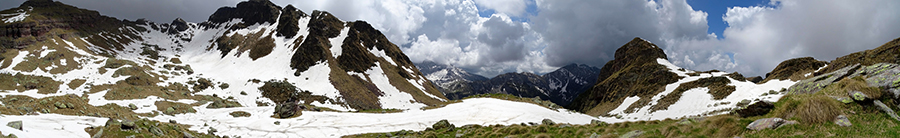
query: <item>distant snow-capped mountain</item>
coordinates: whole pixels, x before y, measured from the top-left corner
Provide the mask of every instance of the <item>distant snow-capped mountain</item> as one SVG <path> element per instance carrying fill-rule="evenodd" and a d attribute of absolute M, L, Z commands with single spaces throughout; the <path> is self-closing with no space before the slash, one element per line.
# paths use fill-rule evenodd
<path fill-rule="evenodd" d="M 445 95 L 448 99 L 458 99 L 473 95 L 491 93 L 500 93 L 532 98 L 537 97 L 554 102 L 559 105 L 567 105 L 579 94 L 590 88 L 591 85 L 596 82 L 596 77 L 599 73 L 599 68 L 578 64 L 571 64 L 558 69 L 557 70 L 543 75 L 539 75 L 531 73 L 510 73 L 502 74 L 490 79 L 484 77 L 479 75 L 469 73 L 459 67 L 443 65 L 427 61 L 422 63 L 418 63 L 417 66 Z"/>

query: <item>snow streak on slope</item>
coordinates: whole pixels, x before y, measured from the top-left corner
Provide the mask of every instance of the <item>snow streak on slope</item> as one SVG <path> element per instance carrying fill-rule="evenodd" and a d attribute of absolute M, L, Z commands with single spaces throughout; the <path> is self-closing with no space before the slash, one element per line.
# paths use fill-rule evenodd
<path fill-rule="evenodd" d="M 730 82 L 727 86 L 735 86 L 735 91 L 723 99 L 719 100 L 714 100 L 711 94 L 708 93 L 709 89 L 705 87 L 693 88 L 684 92 L 677 102 L 671 105 L 665 110 L 659 110 L 651 112 L 650 107 L 657 104 L 660 99 L 671 93 L 682 84 L 704 78 L 723 76 L 728 73 L 720 72 L 704 73 L 697 76 L 691 76 L 686 74 L 695 72 L 690 70 L 680 71 L 681 68 L 676 66 L 665 59 L 657 59 L 658 63 L 667 67 L 672 72 L 684 77 L 675 83 L 670 84 L 666 86 L 664 91 L 651 98 L 651 102 L 647 105 L 641 107 L 632 113 L 626 113 L 623 111 L 637 101 L 641 97 L 628 97 L 625 101 L 609 114 L 618 115 L 623 119 L 609 118 L 600 118 L 604 121 L 615 122 L 645 120 L 660 120 L 668 118 L 677 118 L 689 116 L 722 114 L 728 112 L 721 112 L 735 107 L 737 103 L 743 100 L 758 100 L 777 101 L 784 94 L 767 94 L 770 90 L 779 91 L 783 88 L 791 87 L 795 82 L 788 80 L 772 80 L 763 84 L 757 84 L 746 81 L 738 81 L 726 76 Z"/>
<path fill-rule="evenodd" d="M 590 116 L 561 109 L 556 111 L 533 104 L 509 101 L 489 98 L 472 98 L 459 103 L 448 105 L 442 108 L 427 110 L 411 110 L 399 113 L 380 114 L 366 113 L 311 112 L 304 112 L 301 117 L 286 119 L 276 119 L 269 117 L 275 109 L 260 107 L 249 107 L 218 109 L 197 108 L 197 114 L 184 114 L 172 116 L 158 116 L 151 119 L 164 121 L 169 120 L 175 120 L 180 123 L 195 124 L 206 123 L 210 126 L 194 125 L 190 129 L 202 132 L 214 127 L 220 135 L 237 135 L 247 137 L 339 137 L 345 135 L 364 133 L 387 132 L 403 130 L 412 130 L 421 131 L 442 119 L 446 119 L 451 123 L 459 126 L 468 124 L 491 125 L 495 124 L 506 125 L 530 122 L 538 122 L 546 118 L 558 123 L 587 124 L 596 118 Z M 251 113 L 251 117 L 233 117 L 228 114 L 234 111 L 245 111 Z M 277 120 L 281 125 L 274 125 Z"/>

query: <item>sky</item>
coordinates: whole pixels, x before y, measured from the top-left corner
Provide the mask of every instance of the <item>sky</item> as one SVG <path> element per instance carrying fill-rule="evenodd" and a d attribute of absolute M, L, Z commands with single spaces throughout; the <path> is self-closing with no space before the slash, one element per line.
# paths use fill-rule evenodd
<path fill-rule="evenodd" d="M 716 69 L 731 72 L 737 71 L 748 76 L 759 76 L 769 72 L 782 61 L 793 58 L 810 57 L 827 61 L 855 52 L 875 48 L 900 36 L 900 0 L 869 0 L 859 1 L 837 0 L 750 0 L 742 1 L 704 0 L 271 0 L 276 4 L 284 6 L 291 4 L 306 12 L 317 10 L 329 11 L 342 20 L 365 20 L 381 31 L 394 43 L 400 46 L 413 62 L 429 61 L 460 67 L 488 77 L 510 72 L 547 73 L 567 64 L 576 63 L 601 67 L 608 61 L 613 59 L 615 50 L 635 37 L 640 37 L 662 47 L 672 63 L 693 70 L 707 70 Z M 83 8 L 97 10 L 106 15 L 129 20 L 144 18 L 157 22 L 167 23 L 176 18 L 182 18 L 190 22 L 203 22 L 219 7 L 236 5 L 241 0 L 57 0 Z M 3 9 L 15 7 L 25 0 L 2 0 L 0 5 Z"/>

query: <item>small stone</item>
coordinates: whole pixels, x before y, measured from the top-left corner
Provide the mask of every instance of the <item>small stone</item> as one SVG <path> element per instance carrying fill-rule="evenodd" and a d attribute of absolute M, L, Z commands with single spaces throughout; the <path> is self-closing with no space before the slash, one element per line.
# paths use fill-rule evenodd
<path fill-rule="evenodd" d="M 275 121 L 274 124 L 276 125 L 280 125 L 281 122 L 279 121 Z"/>
<path fill-rule="evenodd" d="M 183 131 L 183 138 L 196 138 L 196 137 L 185 131 Z"/>
<path fill-rule="evenodd" d="M 604 125 L 607 123 L 597 120 L 592 120 L 591 123 L 593 125 Z"/>
<path fill-rule="evenodd" d="M 208 134 L 212 134 L 211 135 L 215 133 L 216 132 L 218 131 L 214 128 L 210 127 L 208 131 Z"/>
<path fill-rule="evenodd" d="M 162 130 L 157 127 L 153 126 L 150 127 L 150 132 L 155 135 L 158 136 L 162 136 L 166 134 L 162 131 Z"/>
<path fill-rule="evenodd" d="M 169 120 L 169 123 L 177 124 L 177 121 L 175 120 Z"/>
<path fill-rule="evenodd" d="M 19 121 L 12 121 L 7 123 L 7 126 L 15 129 L 22 130 L 23 130 L 22 125 L 23 127 L 23 123 L 20 119 Z"/>
<path fill-rule="evenodd" d="M 840 126 L 847 127 L 852 126 L 852 124 L 847 117 L 848 116 L 842 115 L 840 115 L 836 118 L 835 123 L 836 124 Z"/>
<path fill-rule="evenodd" d="M 76 107 L 71 103 L 66 103 L 66 106 L 69 108 L 73 109 Z"/>
<path fill-rule="evenodd" d="M 244 91 L 241 91 L 240 94 L 242 95 L 246 95 L 248 94 Z"/>
<path fill-rule="evenodd" d="M 109 118 L 107 122 L 105 124 L 106 127 L 109 127 L 117 125 L 121 125 L 121 122 L 120 122 L 115 119 Z"/>
<path fill-rule="evenodd" d="M 620 138 L 634 138 L 639 136 L 644 133 L 643 131 L 639 130 L 634 130 L 620 136 Z"/>
<path fill-rule="evenodd" d="M 55 102 L 54 105 L 56 107 L 60 109 L 64 109 L 68 108 L 67 105 L 59 102 Z"/>
<path fill-rule="evenodd" d="M 175 112 L 175 111 L 174 107 L 168 107 L 164 113 L 167 114 L 174 114 Z"/>
<path fill-rule="evenodd" d="M 128 108 L 131 110 L 136 110 L 139 108 L 134 104 L 132 103 L 128 105 Z"/>

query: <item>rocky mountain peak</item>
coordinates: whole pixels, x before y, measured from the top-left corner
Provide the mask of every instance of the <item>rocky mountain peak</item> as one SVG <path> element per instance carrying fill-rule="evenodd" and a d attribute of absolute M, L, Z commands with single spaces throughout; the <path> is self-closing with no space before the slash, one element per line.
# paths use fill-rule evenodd
<path fill-rule="evenodd" d="M 208 21 L 215 23 L 222 23 L 232 20 L 230 19 L 241 18 L 244 23 L 248 25 L 257 24 L 257 23 L 261 24 L 267 22 L 271 23 L 275 23 L 282 8 L 267 0 L 253 0 L 249 1 L 240 2 L 236 7 L 221 7 L 209 17 Z"/>
<path fill-rule="evenodd" d="M 655 61 L 658 58 L 668 59 L 667 58 L 663 50 L 654 44 L 639 37 L 635 37 L 635 38 L 618 49 L 616 50 L 615 55 L 616 60 L 632 61 L 639 62 L 647 62 L 647 60 Z"/>
<path fill-rule="evenodd" d="M 57 3 L 52 0 L 29 0 L 20 5 L 20 7 L 29 7 L 27 6 L 36 7 L 46 7 L 53 6 L 61 4 L 62 3 Z"/>

